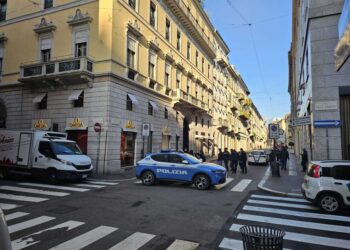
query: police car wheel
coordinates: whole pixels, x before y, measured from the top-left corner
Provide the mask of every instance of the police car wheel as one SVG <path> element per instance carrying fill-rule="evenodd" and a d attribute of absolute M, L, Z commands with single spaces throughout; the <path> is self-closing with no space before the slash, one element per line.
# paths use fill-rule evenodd
<path fill-rule="evenodd" d="M 208 177 L 206 175 L 200 174 L 201 175 L 197 175 L 194 180 L 194 183 L 197 189 L 201 190 L 205 190 L 209 189 L 210 185 L 210 181 Z"/>
<path fill-rule="evenodd" d="M 155 177 L 153 173 L 154 172 L 149 171 L 144 171 L 146 172 L 142 173 L 141 179 L 142 177 L 142 183 L 145 185 L 149 186 L 154 184 L 155 182 Z"/>

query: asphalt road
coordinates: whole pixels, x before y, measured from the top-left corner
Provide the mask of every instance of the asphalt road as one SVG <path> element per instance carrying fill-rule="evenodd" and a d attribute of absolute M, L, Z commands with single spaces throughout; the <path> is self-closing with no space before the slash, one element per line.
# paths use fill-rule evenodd
<path fill-rule="evenodd" d="M 234 212 L 251 191 L 255 191 L 266 170 L 265 166 L 248 166 L 248 174 L 229 175 L 229 183 L 220 189 L 213 189 L 206 191 L 200 191 L 187 184 L 163 183 L 149 187 L 144 186 L 136 180 L 116 181 L 111 180 L 102 182 L 88 181 L 82 184 L 73 184 L 65 183 L 54 186 L 48 186 L 43 182 L 36 182 L 30 179 L 16 179 L 8 181 L 0 180 L 0 204 L 6 208 L 5 213 L 8 217 L 8 223 L 15 248 L 38 249 L 47 249 L 59 245 L 59 249 L 75 249 L 83 246 L 87 249 L 108 249 L 116 245 L 121 249 L 130 249 L 133 244 L 141 249 L 168 249 L 182 249 L 181 246 L 191 246 L 200 249 L 218 249 L 218 237 L 224 233 L 223 228 L 232 217 Z"/>

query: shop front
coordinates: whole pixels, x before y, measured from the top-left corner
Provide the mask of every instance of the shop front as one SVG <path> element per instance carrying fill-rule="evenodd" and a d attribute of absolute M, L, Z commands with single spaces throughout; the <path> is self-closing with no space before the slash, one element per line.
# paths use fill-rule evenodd
<path fill-rule="evenodd" d="M 128 120 L 122 129 L 121 134 L 120 156 L 121 165 L 122 169 L 124 167 L 134 166 L 135 156 L 135 144 L 137 132 L 133 121 L 129 120 Z"/>
<path fill-rule="evenodd" d="M 166 150 L 170 148 L 171 133 L 169 127 L 164 127 L 162 131 L 162 150 Z"/>
<path fill-rule="evenodd" d="M 75 141 L 78 145 L 84 154 L 87 154 L 88 136 L 88 119 L 86 118 L 67 118 L 66 121 L 66 125 L 67 139 L 70 140 Z"/>
<path fill-rule="evenodd" d="M 52 122 L 51 124 L 51 119 L 35 119 L 37 120 L 32 120 L 32 129 L 37 130 L 51 130 Z"/>

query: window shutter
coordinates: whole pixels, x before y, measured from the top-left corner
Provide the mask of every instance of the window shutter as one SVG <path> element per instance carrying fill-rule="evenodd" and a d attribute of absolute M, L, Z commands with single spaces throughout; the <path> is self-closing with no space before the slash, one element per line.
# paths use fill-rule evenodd
<path fill-rule="evenodd" d="M 133 39 L 128 38 L 127 44 L 127 48 L 134 52 L 136 52 L 136 45 L 135 41 L 131 40 Z"/>
<path fill-rule="evenodd" d="M 165 72 L 170 75 L 170 66 L 171 65 L 167 64 L 166 63 Z"/>
<path fill-rule="evenodd" d="M 150 53 L 149 57 L 150 57 L 149 61 L 150 59 L 150 63 L 153 63 L 151 64 L 156 65 L 156 55 L 154 53 Z"/>
<path fill-rule="evenodd" d="M 75 41 L 76 45 L 78 43 L 87 43 L 88 41 L 88 32 L 87 30 L 84 30 L 80 31 L 76 31 L 75 34 Z"/>
<path fill-rule="evenodd" d="M 46 39 L 41 39 L 41 50 L 44 50 L 51 49 L 52 45 L 52 39 L 50 38 L 44 38 Z"/>

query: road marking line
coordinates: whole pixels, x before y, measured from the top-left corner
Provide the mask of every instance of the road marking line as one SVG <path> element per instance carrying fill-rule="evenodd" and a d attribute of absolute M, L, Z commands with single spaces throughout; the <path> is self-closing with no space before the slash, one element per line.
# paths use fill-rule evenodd
<path fill-rule="evenodd" d="M 284 240 L 288 240 L 293 241 L 319 245 L 332 247 L 337 248 L 346 249 L 350 249 L 350 241 L 341 239 L 332 238 L 317 236 L 310 235 L 290 232 L 286 231 L 285 233 Z M 239 229 L 244 225 L 234 224 L 230 227 L 230 231 L 236 232 L 240 232 Z"/>
<path fill-rule="evenodd" d="M 313 229 L 325 231 L 330 231 L 335 232 L 346 233 L 350 234 L 350 227 L 329 224 L 325 224 L 312 222 L 301 221 L 271 217 L 254 215 L 248 214 L 239 213 L 237 217 L 237 219 L 250 221 L 267 223 L 288 226 L 296 227 L 301 228 Z"/>
<path fill-rule="evenodd" d="M 142 181 L 140 180 L 133 182 L 136 184 L 142 184 Z"/>
<path fill-rule="evenodd" d="M 85 192 L 90 190 L 91 189 L 77 188 L 64 186 L 54 185 L 41 184 L 33 183 L 20 183 L 18 184 L 28 186 L 41 187 L 55 189 L 64 190 L 80 192 Z"/>
<path fill-rule="evenodd" d="M 187 241 L 181 240 L 176 239 L 166 250 L 179 250 L 177 249 L 186 250 L 192 250 L 196 249 L 199 245 L 199 243 Z"/>
<path fill-rule="evenodd" d="M 289 176 L 297 176 L 297 172 L 293 170 L 289 170 Z"/>
<path fill-rule="evenodd" d="M 14 191 L 18 192 L 31 193 L 44 195 L 55 196 L 60 196 L 60 197 L 69 195 L 69 193 L 59 192 L 50 191 L 46 191 L 38 189 L 24 188 L 12 186 L 0 186 L 0 189 L 3 190 Z"/>
<path fill-rule="evenodd" d="M 54 217 L 42 216 L 27 221 L 12 225 L 8 227 L 9 233 L 13 233 L 16 232 L 41 224 L 52 220 L 55 219 Z"/>
<path fill-rule="evenodd" d="M 243 192 L 245 189 L 252 181 L 251 179 L 244 179 L 240 181 L 236 186 L 231 189 L 231 191 L 238 192 Z"/>
<path fill-rule="evenodd" d="M 9 210 L 14 209 L 22 206 L 20 205 L 12 204 L 0 203 L 0 208 L 3 210 Z"/>
<path fill-rule="evenodd" d="M 43 198 L 27 196 L 18 195 L 6 194 L 0 193 L 0 198 L 2 199 L 15 200 L 19 201 L 36 202 L 42 202 L 50 199 L 46 198 Z"/>
<path fill-rule="evenodd" d="M 149 241 L 155 237 L 155 235 L 137 232 L 133 234 L 109 249 L 110 250 L 136 250 L 140 248 Z"/>
<path fill-rule="evenodd" d="M 29 213 L 21 212 L 16 212 L 11 214 L 5 215 L 5 220 L 8 221 L 12 220 L 13 219 L 19 218 L 24 216 L 29 215 Z"/>
<path fill-rule="evenodd" d="M 75 250 L 81 249 L 108 235 L 117 230 L 119 229 L 117 228 L 105 226 L 100 226 L 79 236 L 67 241 L 60 244 L 50 249 L 66 250 L 77 249 Z"/>
<path fill-rule="evenodd" d="M 81 183 L 83 184 L 76 184 L 73 186 L 81 187 L 96 188 L 103 188 L 107 186 L 97 185 L 89 184 L 85 184 Z"/>
<path fill-rule="evenodd" d="M 64 232 L 67 232 L 84 224 L 86 224 L 84 222 L 74 221 L 68 221 L 61 224 L 42 230 L 32 234 L 26 236 L 15 240 L 11 242 L 12 246 L 12 250 L 19 250 L 36 244 L 40 242 L 40 237 L 33 237 L 41 234 L 44 232 L 58 229 L 62 229 L 66 228 Z M 61 230 L 60 233 L 64 233 Z"/>
<path fill-rule="evenodd" d="M 305 209 L 312 210 L 319 210 L 319 208 L 310 205 L 286 203 L 280 202 L 267 201 L 255 200 L 250 199 L 246 202 L 248 203 L 257 204 L 266 205 L 282 207 L 295 208 Z"/>
<path fill-rule="evenodd" d="M 229 238 L 223 238 L 223 239 L 218 247 L 231 250 L 244 250 L 243 244 L 242 240 L 231 239 Z M 283 248 L 283 250 L 289 250 L 291 249 Z"/>
<path fill-rule="evenodd" d="M 350 222 L 350 217 L 326 214 L 315 213 L 305 212 L 293 211 L 295 210 L 279 209 L 262 207 L 258 207 L 246 205 L 243 208 L 243 210 L 258 212 L 270 213 L 277 214 L 294 216 L 298 217 L 309 218 L 321 219 L 330 220 L 334 220 L 344 222 Z"/>
<path fill-rule="evenodd" d="M 304 203 L 310 204 L 310 202 L 304 199 L 293 198 L 281 197 L 275 196 L 259 195 L 251 195 L 251 198 L 256 198 L 272 200 L 283 201 L 288 201 Z"/>
<path fill-rule="evenodd" d="M 226 180 L 226 182 L 222 184 L 216 185 L 215 184 L 215 189 L 219 190 L 223 188 L 233 181 L 235 179 L 233 178 L 227 177 Z"/>
<path fill-rule="evenodd" d="M 118 185 L 119 183 L 108 182 L 96 181 L 87 181 L 84 183 L 90 184 L 105 185 Z"/>

